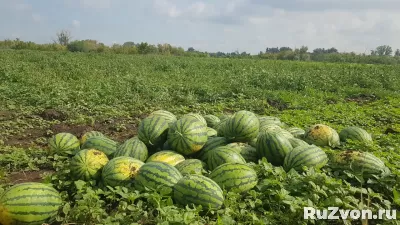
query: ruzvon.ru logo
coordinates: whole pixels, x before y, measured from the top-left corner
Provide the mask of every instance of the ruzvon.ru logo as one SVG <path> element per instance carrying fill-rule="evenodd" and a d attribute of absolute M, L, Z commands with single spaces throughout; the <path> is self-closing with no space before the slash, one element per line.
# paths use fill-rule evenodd
<path fill-rule="evenodd" d="M 380 210 L 376 213 L 374 213 L 370 210 L 344 210 L 337 207 L 328 207 L 328 209 L 322 209 L 324 210 L 317 209 L 310 207 L 304 207 L 304 219 L 323 219 L 328 220 L 351 219 L 379 219 L 396 220 L 396 210 Z"/>

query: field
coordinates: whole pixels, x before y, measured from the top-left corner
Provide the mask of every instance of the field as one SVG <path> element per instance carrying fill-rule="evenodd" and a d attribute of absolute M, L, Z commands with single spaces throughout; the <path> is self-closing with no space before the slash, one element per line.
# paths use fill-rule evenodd
<path fill-rule="evenodd" d="M 0 193 L 13 184 L 30 181 L 52 182 L 63 194 L 64 205 L 57 217 L 58 223 L 97 224 L 337 224 L 361 224 L 361 221 L 303 221 L 303 207 L 310 206 L 321 208 L 340 205 L 344 208 L 400 209 L 400 197 L 396 190 L 400 190 L 400 66 L 276 61 L 248 59 L 228 59 L 152 56 L 135 56 L 111 54 L 97 54 L 8 50 L 0 52 Z M 287 173 L 280 167 L 274 167 L 265 160 L 253 165 L 259 177 L 258 185 L 252 190 L 244 194 L 226 193 L 225 202 L 220 210 L 205 212 L 192 208 L 184 208 L 174 205 L 168 193 L 139 192 L 128 188 L 98 188 L 84 182 L 74 182 L 64 179 L 67 170 L 63 165 L 65 158 L 49 154 L 47 141 L 52 135 L 62 132 L 69 132 L 79 137 L 87 131 L 97 130 L 120 143 L 136 135 L 139 122 L 152 112 L 159 109 L 167 110 L 178 116 L 192 112 L 217 115 L 246 110 L 262 115 L 275 116 L 288 125 L 305 129 L 313 124 L 322 123 L 330 126 L 338 131 L 348 126 L 359 126 L 372 133 L 374 144 L 350 143 L 339 147 L 344 150 L 360 150 L 372 153 L 386 163 L 392 174 L 384 178 L 376 177 L 365 179 L 350 173 L 338 175 L 327 167 L 320 170 L 310 170 L 302 174 Z M 395 220 L 375 220 L 368 224 L 400 224 Z"/>

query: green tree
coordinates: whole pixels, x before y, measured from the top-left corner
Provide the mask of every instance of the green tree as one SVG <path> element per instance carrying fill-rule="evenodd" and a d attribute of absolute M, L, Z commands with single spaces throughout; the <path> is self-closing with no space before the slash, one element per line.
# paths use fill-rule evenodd
<path fill-rule="evenodd" d="M 70 31 L 66 30 L 61 30 L 61 31 L 56 33 L 56 40 L 54 40 L 54 42 L 64 46 L 67 46 L 70 42 L 72 39 L 72 37 Z"/>
<path fill-rule="evenodd" d="M 394 55 L 397 57 L 400 57 L 400 49 L 398 49 L 396 50 Z"/>
<path fill-rule="evenodd" d="M 384 56 L 382 55 L 388 56 L 392 55 L 393 51 L 391 47 L 387 45 L 381 45 L 383 46 L 378 46 L 375 51 L 376 51 L 376 54 L 380 56 Z"/>

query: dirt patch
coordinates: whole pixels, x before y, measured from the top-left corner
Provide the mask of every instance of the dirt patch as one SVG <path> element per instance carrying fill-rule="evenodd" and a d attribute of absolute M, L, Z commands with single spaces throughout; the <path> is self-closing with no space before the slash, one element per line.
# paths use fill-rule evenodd
<path fill-rule="evenodd" d="M 287 109 L 288 109 L 289 105 L 289 104 L 282 101 L 281 100 L 267 99 L 267 103 L 271 106 L 281 111 Z"/>
<path fill-rule="evenodd" d="M 359 104 L 363 104 L 375 101 L 379 99 L 379 97 L 373 94 L 357 94 L 359 95 L 354 95 L 348 96 L 348 97 L 344 99 L 349 102 L 355 102 Z"/>
<path fill-rule="evenodd" d="M 0 111 L 0 121 L 5 121 L 10 120 L 15 118 L 15 112 L 11 111 Z"/>
<path fill-rule="evenodd" d="M 42 137 L 46 137 L 47 135 L 46 131 L 45 129 L 31 128 L 26 130 L 21 134 L 8 137 L 4 142 L 6 146 L 7 145 L 26 148 L 29 147 L 33 145 L 44 145 L 35 141 L 37 140 L 37 139 Z"/>
<path fill-rule="evenodd" d="M 61 123 L 63 124 L 56 124 L 51 126 L 50 129 L 53 133 L 54 134 L 61 133 L 63 132 L 70 133 L 78 137 L 79 138 L 85 133 L 94 129 L 90 126 L 86 125 L 71 125 L 65 124 Z"/>
<path fill-rule="evenodd" d="M 13 184 L 23 183 L 28 182 L 41 182 L 42 180 L 42 175 L 45 173 L 54 173 L 54 171 L 50 170 L 42 170 L 38 171 L 34 171 L 20 172 L 15 172 L 10 174 L 7 179 Z"/>
<path fill-rule="evenodd" d="M 45 120 L 52 121 L 50 120 L 55 120 L 64 121 L 68 118 L 66 114 L 56 110 L 52 109 L 47 109 L 45 110 L 38 115 L 43 118 Z"/>

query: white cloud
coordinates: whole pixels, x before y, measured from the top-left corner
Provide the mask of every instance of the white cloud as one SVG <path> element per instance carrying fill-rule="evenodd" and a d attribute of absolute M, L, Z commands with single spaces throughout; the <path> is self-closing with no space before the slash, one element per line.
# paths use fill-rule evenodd
<path fill-rule="evenodd" d="M 81 23 L 80 22 L 79 20 L 73 20 L 72 23 L 73 27 L 76 28 L 80 28 Z"/>

